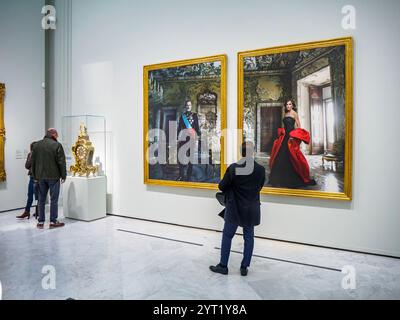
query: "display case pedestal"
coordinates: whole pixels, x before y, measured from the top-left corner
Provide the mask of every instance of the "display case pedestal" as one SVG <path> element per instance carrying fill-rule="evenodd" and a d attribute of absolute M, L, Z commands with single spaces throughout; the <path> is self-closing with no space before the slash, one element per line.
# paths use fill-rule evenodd
<path fill-rule="evenodd" d="M 88 221 L 104 218 L 106 215 L 106 176 L 88 177 L 90 178 L 82 177 L 72 177 L 68 176 L 63 186 L 63 211 L 66 218 Z"/>

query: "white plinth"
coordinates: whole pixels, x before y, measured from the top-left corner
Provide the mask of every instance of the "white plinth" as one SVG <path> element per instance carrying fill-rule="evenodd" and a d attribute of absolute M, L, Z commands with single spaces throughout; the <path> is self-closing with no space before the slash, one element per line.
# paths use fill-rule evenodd
<path fill-rule="evenodd" d="M 90 221 L 102 218 L 106 216 L 106 176 L 99 176 L 97 177 L 67 177 L 66 181 L 63 185 L 63 212 L 65 217 L 79 220 Z"/>

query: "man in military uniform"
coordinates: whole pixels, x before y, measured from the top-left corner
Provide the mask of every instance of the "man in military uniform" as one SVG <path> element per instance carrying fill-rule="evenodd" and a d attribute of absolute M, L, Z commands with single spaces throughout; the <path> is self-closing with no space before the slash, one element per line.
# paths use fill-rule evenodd
<path fill-rule="evenodd" d="M 179 151 L 181 147 L 187 143 L 196 143 L 196 140 L 201 136 L 201 132 L 199 126 L 199 122 L 197 113 L 191 112 L 192 104 L 191 100 L 185 100 L 184 111 L 181 115 L 179 119 L 177 132 L 178 142 L 178 153 L 179 175 L 176 181 L 190 181 L 192 173 L 192 162 L 195 156 L 189 152 L 195 149 L 195 146 L 192 146 L 187 150 L 186 155 L 190 159 L 188 165 L 182 164 L 179 158 Z M 185 141 L 179 141 L 180 133 L 186 129 L 190 136 L 187 136 Z M 186 177 L 184 174 L 184 170 L 187 165 Z"/>

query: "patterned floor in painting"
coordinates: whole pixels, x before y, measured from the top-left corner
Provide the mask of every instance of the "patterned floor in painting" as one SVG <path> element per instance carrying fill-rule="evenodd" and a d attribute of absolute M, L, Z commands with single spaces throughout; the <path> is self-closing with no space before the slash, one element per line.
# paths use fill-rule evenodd
<path fill-rule="evenodd" d="M 205 164 L 193 164 L 192 169 L 192 174 L 189 180 L 183 180 L 186 181 L 194 182 L 213 183 L 218 183 L 220 175 L 220 165 L 218 164 L 213 165 Z M 149 169 L 149 177 L 152 179 L 172 181 L 176 181 L 179 176 L 179 164 L 166 164 L 162 165 L 158 164 L 156 165 L 151 165 Z M 186 175 L 187 170 L 187 166 L 184 166 L 184 175 Z"/>
<path fill-rule="evenodd" d="M 327 163 L 323 166 L 321 155 L 307 155 L 306 157 L 310 167 L 310 173 L 312 178 L 315 179 L 317 184 L 314 186 L 305 187 L 306 190 L 315 190 L 329 192 L 343 192 L 344 190 L 343 165 L 334 168 L 332 163 Z M 220 165 L 216 165 L 194 164 L 190 181 L 192 182 L 219 183 Z M 168 164 L 166 165 L 156 165 L 150 166 L 149 174 L 151 179 L 155 179 L 172 181 L 176 181 L 179 176 L 179 166 L 176 164 Z M 266 175 L 268 178 L 270 172 L 269 165 L 269 155 L 265 154 L 258 154 L 256 158 L 257 162 L 264 166 L 266 171 Z"/>
<path fill-rule="evenodd" d="M 317 184 L 314 186 L 305 187 L 304 189 L 309 190 L 315 190 L 329 192 L 343 192 L 344 188 L 343 167 L 344 166 L 340 166 L 334 170 L 334 169 L 331 163 L 325 163 L 325 166 L 322 165 L 322 155 L 306 155 L 306 158 L 309 164 L 310 168 L 310 173 L 311 177 L 315 179 Z M 256 161 L 262 165 L 266 168 L 266 176 L 268 177 L 270 172 L 269 165 L 269 156 L 265 154 L 261 154 L 256 157 Z"/>

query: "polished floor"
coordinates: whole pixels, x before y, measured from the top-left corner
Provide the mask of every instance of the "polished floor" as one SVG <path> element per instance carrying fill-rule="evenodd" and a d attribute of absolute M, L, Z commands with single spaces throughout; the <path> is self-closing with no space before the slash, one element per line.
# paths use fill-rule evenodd
<path fill-rule="evenodd" d="M 66 228 L 49 230 L 47 224 L 44 230 L 35 229 L 35 220 L 16 221 L 15 216 L 18 212 L 0 213 L 0 277 L 3 299 L 212 299 L 400 299 L 400 260 L 396 259 L 262 239 L 256 239 L 254 256 L 248 277 L 241 277 L 238 269 L 241 258 L 242 240 L 241 236 L 236 236 L 233 243 L 228 276 L 211 273 L 208 267 L 218 261 L 221 233 L 111 216 L 89 223 L 65 219 Z M 353 266 L 355 273 L 355 289 L 344 289 L 342 283 L 345 276 L 341 271 L 344 266 Z"/>

